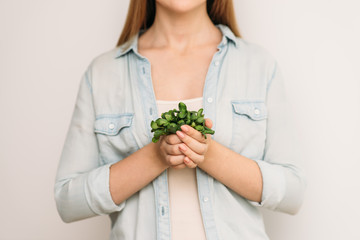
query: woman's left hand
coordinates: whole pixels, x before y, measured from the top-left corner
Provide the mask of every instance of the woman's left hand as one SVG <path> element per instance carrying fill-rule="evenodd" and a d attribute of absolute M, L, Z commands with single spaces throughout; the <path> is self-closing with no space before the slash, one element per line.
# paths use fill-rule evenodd
<path fill-rule="evenodd" d="M 202 134 L 202 133 L 187 125 L 180 126 L 182 131 L 177 131 L 176 133 L 183 143 L 179 145 L 179 150 L 185 155 L 184 162 L 187 167 L 191 168 L 195 168 L 197 165 L 202 163 L 205 159 L 205 155 L 209 148 L 212 139 L 210 134 L 207 134 L 207 140 Z M 205 119 L 205 126 L 211 129 L 212 125 L 212 121 L 209 119 Z"/>

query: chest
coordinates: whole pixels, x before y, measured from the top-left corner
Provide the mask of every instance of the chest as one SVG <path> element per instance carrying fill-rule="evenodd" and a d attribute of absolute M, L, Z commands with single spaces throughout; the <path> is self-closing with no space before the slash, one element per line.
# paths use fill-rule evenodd
<path fill-rule="evenodd" d="M 232 56 L 230 50 L 225 57 L 222 50 L 219 54 L 214 56 L 214 62 L 210 64 L 212 56 L 206 61 L 202 57 L 202 64 L 192 60 L 189 65 L 186 61 L 174 61 L 187 69 L 186 73 L 177 69 L 176 65 L 168 64 L 164 60 L 147 57 L 155 69 L 159 69 L 160 73 L 168 73 L 169 78 L 165 79 L 156 75 L 149 78 L 149 66 L 134 55 L 129 55 L 125 58 L 121 58 L 113 65 L 108 64 L 104 67 L 92 69 L 92 91 L 96 118 L 94 130 L 97 137 L 102 163 L 112 163 L 128 156 L 150 142 L 152 137 L 150 122 L 158 117 L 155 110 L 156 104 L 151 87 L 151 80 L 154 85 L 156 97 L 162 100 L 169 100 L 188 99 L 203 96 L 203 106 L 205 115 L 213 121 L 215 130 L 214 139 L 220 143 L 250 158 L 258 159 L 262 157 L 266 134 L 266 123 L 267 113 L 265 101 L 268 78 L 268 72 L 264 66 L 259 64 L 253 64 L 245 57 Z M 202 81 L 188 80 L 192 73 L 197 76 L 201 75 L 200 67 L 193 67 L 191 63 L 196 63 L 204 68 L 202 77 Z M 204 89 L 204 84 L 206 72 L 210 66 L 210 72 Z M 166 84 L 168 88 L 162 89 L 161 83 Z M 186 80 L 182 81 L 186 76 Z"/>
<path fill-rule="evenodd" d="M 150 61 L 151 67 L 151 78 L 156 98 L 163 100 L 174 100 L 187 99 L 201 97 L 203 93 L 204 85 L 207 74 L 212 58 L 216 51 L 216 48 L 209 48 L 205 49 L 201 49 L 183 54 L 176 53 L 169 51 L 151 50 L 153 51 L 143 51 L 141 54 L 145 56 Z"/>

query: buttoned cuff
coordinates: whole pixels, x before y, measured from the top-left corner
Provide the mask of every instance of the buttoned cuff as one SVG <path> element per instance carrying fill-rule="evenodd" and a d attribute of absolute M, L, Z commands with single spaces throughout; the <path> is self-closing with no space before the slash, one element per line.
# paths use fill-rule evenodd
<path fill-rule="evenodd" d="M 125 207 L 125 200 L 117 206 L 112 199 L 110 192 L 109 184 L 110 166 L 113 164 L 106 164 L 96 169 L 91 171 L 88 176 L 85 186 L 85 193 L 88 204 L 92 211 L 99 215 L 109 214 L 113 212 L 120 211 Z"/>
<path fill-rule="evenodd" d="M 248 201 L 255 206 L 261 206 L 268 209 L 276 210 L 278 206 L 284 198 L 286 191 L 286 179 L 283 167 L 282 166 L 269 163 L 262 160 L 254 160 L 258 165 L 262 174 L 263 186 L 261 202 Z"/>

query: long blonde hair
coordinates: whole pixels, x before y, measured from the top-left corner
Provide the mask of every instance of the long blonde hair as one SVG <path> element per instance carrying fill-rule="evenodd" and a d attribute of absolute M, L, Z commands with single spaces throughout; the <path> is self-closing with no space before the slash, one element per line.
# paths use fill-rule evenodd
<path fill-rule="evenodd" d="M 156 10 L 155 5 L 155 0 L 131 0 L 128 11 L 126 21 L 116 46 L 119 46 L 125 43 L 138 33 L 139 30 L 142 29 L 146 30 L 153 24 Z M 210 18 L 214 24 L 222 24 L 226 25 L 231 29 L 235 36 L 241 37 L 240 33 L 237 26 L 233 4 L 233 0 L 207 0 L 207 11 Z"/>

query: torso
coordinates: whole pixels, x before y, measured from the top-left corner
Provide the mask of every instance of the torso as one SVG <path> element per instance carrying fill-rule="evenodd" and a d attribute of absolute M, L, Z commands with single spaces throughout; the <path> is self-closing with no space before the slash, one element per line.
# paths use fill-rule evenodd
<path fill-rule="evenodd" d="M 194 49 L 181 52 L 168 48 L 154 48 L 143 43 L 150 42 L 143 36 L 145 33 L 139 37 L 138 48 L 138 53 L 147 58 L 151 64 L 151 76 L 156 99 L 166 101 L 176 101 L 199 98 L 203 96 L 203 89 L 208 69 L 213 56 L 217 50 L 217 46 L 221 40 L 222 34 L 211 43 L 205 45 Z M 169 169 L 168 174 L 171 227 L 172 238 L 177 239 L 206 239 L 204 227 L 202 221 L 198 196 L 197 192 L 196 175 L 196 169 L 186 168 L 179 170 Z M 195 110 L 202 106 L 202 99 L 199 99 L 189 105 Z M 178 104 L 163 103 L 159 105 L 158 101 L 158 108 L 164 110 L 162 107 L 174 108 Z"/>

